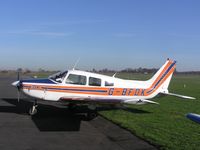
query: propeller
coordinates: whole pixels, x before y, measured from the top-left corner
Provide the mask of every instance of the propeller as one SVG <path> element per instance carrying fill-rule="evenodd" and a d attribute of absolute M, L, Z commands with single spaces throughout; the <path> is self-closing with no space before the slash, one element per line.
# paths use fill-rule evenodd
<path fill-rule="evenodd" d="M 21 80 L 20 79 L 20 73 L 18 69 L 17 74 L 17 81 Z"/>
<path fill-rule="evenodd" d="M 20 73 L 18 69 L 17 76 L 17 81 L 16 81 L 11 84 L 17 88 L 17 97 L 18 103 L 20 101 L 20 97 L 21 93 L 20 90 L 22 86 L 22 84 L 20 80 Z"/>
<path fill-rule="evenodd" d="M 18 69 L 17 76 L 17 81 L 19 81 L 17 88 L 17 99 L 19 103 L 20 100 L 20 90 L 21 86 L 20 77 L 20 73 Z"/>
<path fill-rule="evenodd" d="M 17 89 L 18 89 L 17 92 L 17 99 L 19 103 L 20 100 L 20 93 L 21 95 L 20 90 L 20 86 L 18 86 Z"/>

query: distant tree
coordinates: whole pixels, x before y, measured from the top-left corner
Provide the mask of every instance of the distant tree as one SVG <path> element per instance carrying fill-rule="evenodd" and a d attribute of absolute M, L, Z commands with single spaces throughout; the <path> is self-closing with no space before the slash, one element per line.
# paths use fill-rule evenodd
<path fill-rule="evenodd" d="M 0 72 L 4 73 L 8 73 L 8 70 L 3 70 Z"/>
<path fill-rule="evenodd" d="M 45 70 L 41 68 L 40 69 L 39 67 L 38 72 L 45 72 Z"/>
<path fill-rule="evenodd" d="M 18 68 L 17 71 L 19 72 L 23 72 L 23 69 L 22 68 Z"/>
<path fill-rule="evenodd" d="M 97 72 L 97 70 L 93 68 L 92 71 L 93 72 Z"/>
<path fill-rule="evenodd" d="M 31 73 L 31 70 L 27 69 L 25 69 L 24 71 L 24 75 L 25 74 Z"/>

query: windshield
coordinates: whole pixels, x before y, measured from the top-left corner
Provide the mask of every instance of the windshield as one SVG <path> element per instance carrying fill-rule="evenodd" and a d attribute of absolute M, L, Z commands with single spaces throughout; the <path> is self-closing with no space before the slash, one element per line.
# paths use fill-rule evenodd
<path fill-rule="evenodd" d="M 60 82 L 61 83 L 65 77 L 67 75 L 68 71 L 62 71 L 64 72 L 59 72 L 50 76 L 49 75 L 49 79 L 51 79 L 57 82 Z"/>

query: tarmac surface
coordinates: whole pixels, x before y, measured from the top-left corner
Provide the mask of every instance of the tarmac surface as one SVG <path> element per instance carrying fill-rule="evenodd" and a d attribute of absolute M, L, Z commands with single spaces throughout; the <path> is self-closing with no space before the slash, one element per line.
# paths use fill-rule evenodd
<path fill-rule="evenodd" d="M 100 116 L 91 121 L 86 121 L 82 114 L 72 114 L 64 107 L 48 106 L 42 104 L 38 106 L 38 113 L 36 116 L 32 117 L 28 115 L 28 111 L 32 104 L 31 102 L 25 101 L 29 98 L 22 98 L 18 104 L 17 99 L 17 92 L 15 88 L 10 85 L 16 79 L 5 77 L 0 77 L 0 150 L 67 150 L 112 150 L 110 149 L 119 150 L 153 150 L 157 148 L 142 140 L 125 130 L 112 123 Z"/>

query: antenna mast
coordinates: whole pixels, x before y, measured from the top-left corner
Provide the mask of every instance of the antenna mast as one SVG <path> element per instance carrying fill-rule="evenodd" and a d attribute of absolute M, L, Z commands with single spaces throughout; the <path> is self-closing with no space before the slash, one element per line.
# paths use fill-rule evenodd
<path fill-rule="evenodd" d="M 80 58 L 78 58 L 72 69 L 72 70 L 76 70 L 75 69 L 80 60 Z"/>

